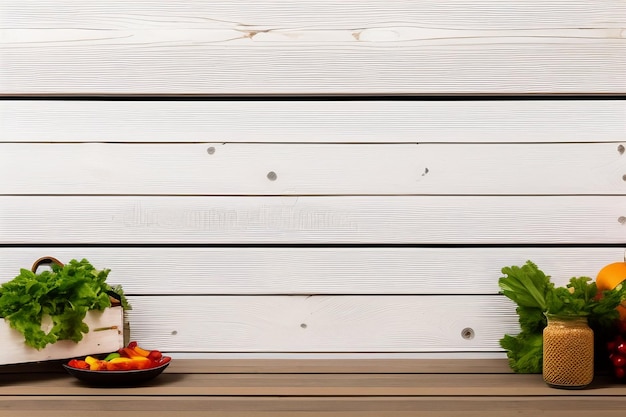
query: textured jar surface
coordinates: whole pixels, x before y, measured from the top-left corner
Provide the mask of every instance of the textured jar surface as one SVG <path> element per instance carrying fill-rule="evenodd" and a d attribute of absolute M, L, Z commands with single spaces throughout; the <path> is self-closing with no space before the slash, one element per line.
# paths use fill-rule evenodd
<path fill-rule="evenodd" d="M 594 335 L 592 329 L 588 326 L 586 318 L 572 318 L 552 317 L 548 316 L 548 324 L 543 333 L 543 379 L 548 385 L 559 388 L 583 388 L 592 382 L 594 375 Z"/>

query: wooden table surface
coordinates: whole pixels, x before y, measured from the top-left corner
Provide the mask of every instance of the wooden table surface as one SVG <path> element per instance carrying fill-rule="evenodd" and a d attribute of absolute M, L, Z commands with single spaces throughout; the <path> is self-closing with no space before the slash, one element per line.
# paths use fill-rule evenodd
<path fill-rule="evenodd" d="M 615 384 L 608 377 L 598 376 L 589 388 L 582 390 L 562 390 L 550 388 L 544 384 L 540 375 L 522 375 L 511 373 L 504 360 L 175 360 L 161 376 L 141 386 L 129 388 L 96 388 L 85 386 L 58 368 L 58 364 L 7 366 L 0 368 L 0 416 L 20 417 L 38 415 L 71 417 L 76 416 L 92 417 L 105 415 L 170 416 L 174 411 L 177 416 L 296 416 L 438 416 L 589 416 L 596 412 L 606 416 L 622 415 L 626 405 L 626 385 Z"/>

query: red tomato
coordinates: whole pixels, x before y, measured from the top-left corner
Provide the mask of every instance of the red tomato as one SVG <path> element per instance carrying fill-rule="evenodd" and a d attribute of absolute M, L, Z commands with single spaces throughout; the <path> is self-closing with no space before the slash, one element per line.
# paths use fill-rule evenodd
<path fill-rule="evenodd" d="M 68 366 L 75 368 L 82 369 L 89 369 L 90 367 L 90 365 L 86 362 L 82 360 L 74 359 L 73 359 L 68 362 Z"/>
<path fill-rule="evenodd" d="M 162 358 L 162 354 L 160 351 L 156 350 L 151 350 L 148 356 L 148 358 L 156 362 L 159 362 Z"/>
<path fill-rule="evenodd" d="M 624 367 L 626 364 L 626 357 L 619 355 L 614 355 L 612 358 L 613 365 L 616 367 Z"/>

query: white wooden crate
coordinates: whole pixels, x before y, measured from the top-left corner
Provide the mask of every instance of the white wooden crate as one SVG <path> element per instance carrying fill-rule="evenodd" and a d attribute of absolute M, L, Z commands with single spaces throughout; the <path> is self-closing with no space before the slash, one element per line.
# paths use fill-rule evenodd
<path fill-rule="evenodd" d="M 38 350 L 25 344 L 23 335 L 16 330 L 11 328 L 8 322 L 4 320 L 0 320 L 0 339 L 3 343 L 3 353 L 0 357 L 0 365 L 62 359 L 111 352 L 123 347 L 124 341 L 123 333 L 124 323 L 124 316 L 122 306 L 106 308 L 103 312 L 89 311 L 84 321 L 88 325 L 90 330 L 80 342 L 76 343 L 72 341 L 62 340 Z"/>

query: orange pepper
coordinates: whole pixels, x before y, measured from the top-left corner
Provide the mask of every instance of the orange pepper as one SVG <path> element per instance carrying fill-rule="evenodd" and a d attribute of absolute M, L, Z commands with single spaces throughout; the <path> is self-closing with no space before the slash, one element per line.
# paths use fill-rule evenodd
<path fill-rule="evenodd" d="M 144 357 L 148 357 L 150 353 L 151 352 L 138 346 L 135 346 L 133 349 L 138 355 Z"/>
<path fill-rule="evenodd" d="M 111 361 L 106 362 L 106 369 L 112 371 L 122 371 L 134 369 L 132 367 L 133 363 L 132 359 L 123 357 L 118 357 L 120 358 L 116 358 L 109 360 Z"/>
<path fill-rule="evenodd" d="M 153 361 L 143 356 L 136 356 L 132 358 L 131 357 L 132 365 L 132 369 L 147 369 L 152 367 L 153 365 Z"/>

